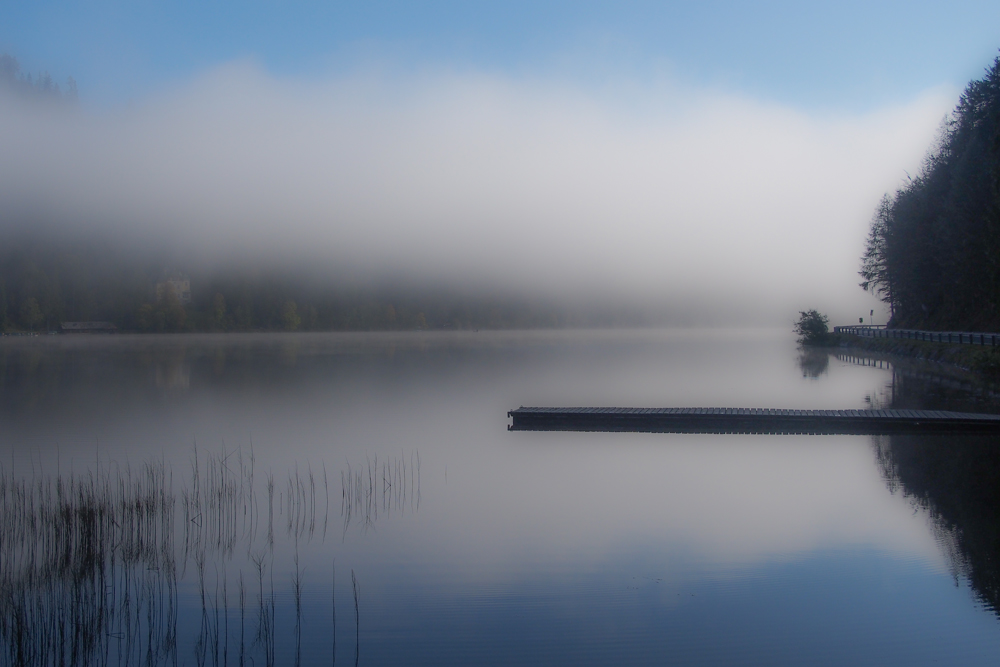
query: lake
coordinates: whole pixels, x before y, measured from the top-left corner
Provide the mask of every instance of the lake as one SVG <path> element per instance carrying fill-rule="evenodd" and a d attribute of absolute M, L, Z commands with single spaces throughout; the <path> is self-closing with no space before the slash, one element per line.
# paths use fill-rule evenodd
<path fill-rule="evenodd" d="M 673 664 L 688 665 L 994 664 L 1000 651 L 1000 462 L 990 438 L 509 432 L 507 411 L 520 406 L 851 408 L 894 407 L 997 411 L 995 403 L 956 371 L 841 349 L 801 352 L 785 330 L 627 330 L 621 331 L 457 332 L 40 337 L 0 339 L 0 637 L 5 648 L 0 664 L 385 665 Z"/>

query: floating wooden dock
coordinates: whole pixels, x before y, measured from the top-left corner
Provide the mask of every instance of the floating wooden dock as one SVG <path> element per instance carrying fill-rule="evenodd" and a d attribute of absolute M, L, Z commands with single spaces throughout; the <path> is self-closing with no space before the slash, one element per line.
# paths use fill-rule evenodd
<path fill-rule="evenodd" d="M 1000 434 L 1000 415 L 922 410 L 808 410 L 729 408 L 647 408 L 522 407 L 507 412 L 513 423 L 507 429 L 517 431 L 562 431 L 760 434 Z"/>

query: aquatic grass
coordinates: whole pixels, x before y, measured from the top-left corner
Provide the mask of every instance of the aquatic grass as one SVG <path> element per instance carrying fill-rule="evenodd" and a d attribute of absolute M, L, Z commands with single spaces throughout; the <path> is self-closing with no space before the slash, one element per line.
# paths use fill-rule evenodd
<path fill-rule="evenodd" d="M 295 623 L 296 657 L 295 662 L 298 666 L 301 661 L 301 640 L 302 618 L 302 589 L 304 572 L 300 569 L 298 552 L 297 549 L 294 559 L 295 567 L 295 571 L 292 577 L 293 590 L 295 609 Z"/>
<path fill-rule="evenodd" d="M 333 657 L 332 664 L 337 665 L 337 560 L 335 557 L 331 568 L 333 571 L 330 580 L 334 583 L 330 588 L 330 606 L 333 620 L 330 625 L 330 629 L 333 636 Z"/>
<path fill-rule="evenodd" d="M 202 664 L 279 664 L 276 637 L 280 637 L 274 563 L 274 520 L 285 520 L 296 546 L 292 581 L 296 661 L 300 660 L 305 618 L 303 607 L 305 571 L 298 558 L 298 540 L 313 538 L 319 511 L 324 511 L 324 531 L 329 512 L 329 473 L 323 463 L 324 504 L 317 497 L 317 474 L 310 465 L 290 471 L 275 509 L 275 474 L 266 471 L 264 489 L 256 490 L 254 453 L 238 449 L 213 454 L 193 445 L 189 472 L 179 490 L 175 491 L 173 473 L 162 461 L 138 466 L 112 463 L 82 473 L 47 475 L 33 469 L 30 477 L 17 477 L 0 467 L 0 667 L 9 665 Z M 364 466 L 342 470 L 342 511 L 370 528 L 378 518 L 412 506 L 413 497 L 419 498 L 419 476 L 413 470 L 416 453 L 407 458 L 366 457 Z M 193 574 L 197 629 L 182 641 L 178 634 L 178 582 L 189 568 Z M 257 575 L 256 614 L 243 569 L 228 565 L 242 551 L 248 569 Z M 332 657 L 336 660 L 336 559 L 331 566 Z M 360 587 L 354 570 L 350 572 L 359 640 Z M 267 515 L 261 511 L 259 493 L 267 495 Z"/>
<path fill-rule="evenodd" d="M 399 457 L 385 458 L 380 461 L 377 455 L 367 456 L 363 466 L 354 467 L 348 462 L 341 474 L 342 499 L 341 511 L 344 535 L 354 522 L 364 532 L 373 527 L 380 515 L 386 517 L 408 511 L 413 512 L 419 507 L 420 496 L 419 451 L 413 451 L 408 458 L 402 451 Z"/>
<path fill-rule="evenodd" d="M 152 662 L 169 657 L 176 649 L 176 568 L 173 545 L 174 497 L 168 490 L 166 469 L 162 464 L 149 464 L 133 472 L 130 466 L 110 466 L 79 477 L 35 476 L 28 481 L 0 471 L 0 638 L 5 649 L 0 656 L 0 664 L 99 664 L 114 656 L 119 662 Z"/>
<path fill-rule="evenodd" d="M 352 568 L 351 574 L 356 625 L 356 638 L 355 665 L 357 665 L 359 661 L 360 647 L 360 629 L 359 598 L 360 593 L 359 586 L 354 570 Z"/>

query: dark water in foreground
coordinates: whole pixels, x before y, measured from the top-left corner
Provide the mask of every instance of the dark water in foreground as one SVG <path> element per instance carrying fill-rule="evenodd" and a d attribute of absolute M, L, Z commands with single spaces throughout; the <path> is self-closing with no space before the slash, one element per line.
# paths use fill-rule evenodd
<path fill-rule="evenodd" d="M 755 436 L 506 432 L 506 410 L 522 405 L 720 406 L 797 408 L 910 407 L 993 410 L 991 402 L 939 369 L 834 351 L 801 355 L 785 331 L 631 331 L 593 332 L 38 338 L 0 339 L 0 664 L 345 664 L 586 664 L 775 665 L 994 664 L 1000 649 L 1000 460 L 990 439 L 965 437 Z"/>

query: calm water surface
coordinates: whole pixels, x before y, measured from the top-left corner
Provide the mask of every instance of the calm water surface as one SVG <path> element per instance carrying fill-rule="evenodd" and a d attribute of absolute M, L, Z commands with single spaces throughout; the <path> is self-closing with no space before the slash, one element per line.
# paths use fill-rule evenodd
<path fill-rule="evenodd" d="M 1 664 L 304 664 L 575 664 L 779 665 L 994 664 L 1000 651 L 1000 511 L 997 506 L 1000 463 L 989 438 L 541 433 L 507 432 L 507 410 L 523 405 L 829 408 L 918 407 L 993 410 L 991 400 L 939 369 L 833 350 L 802 355 L 787 331 L 675 331 L 63 337 L 0 340 L 0 622 Z"/>

